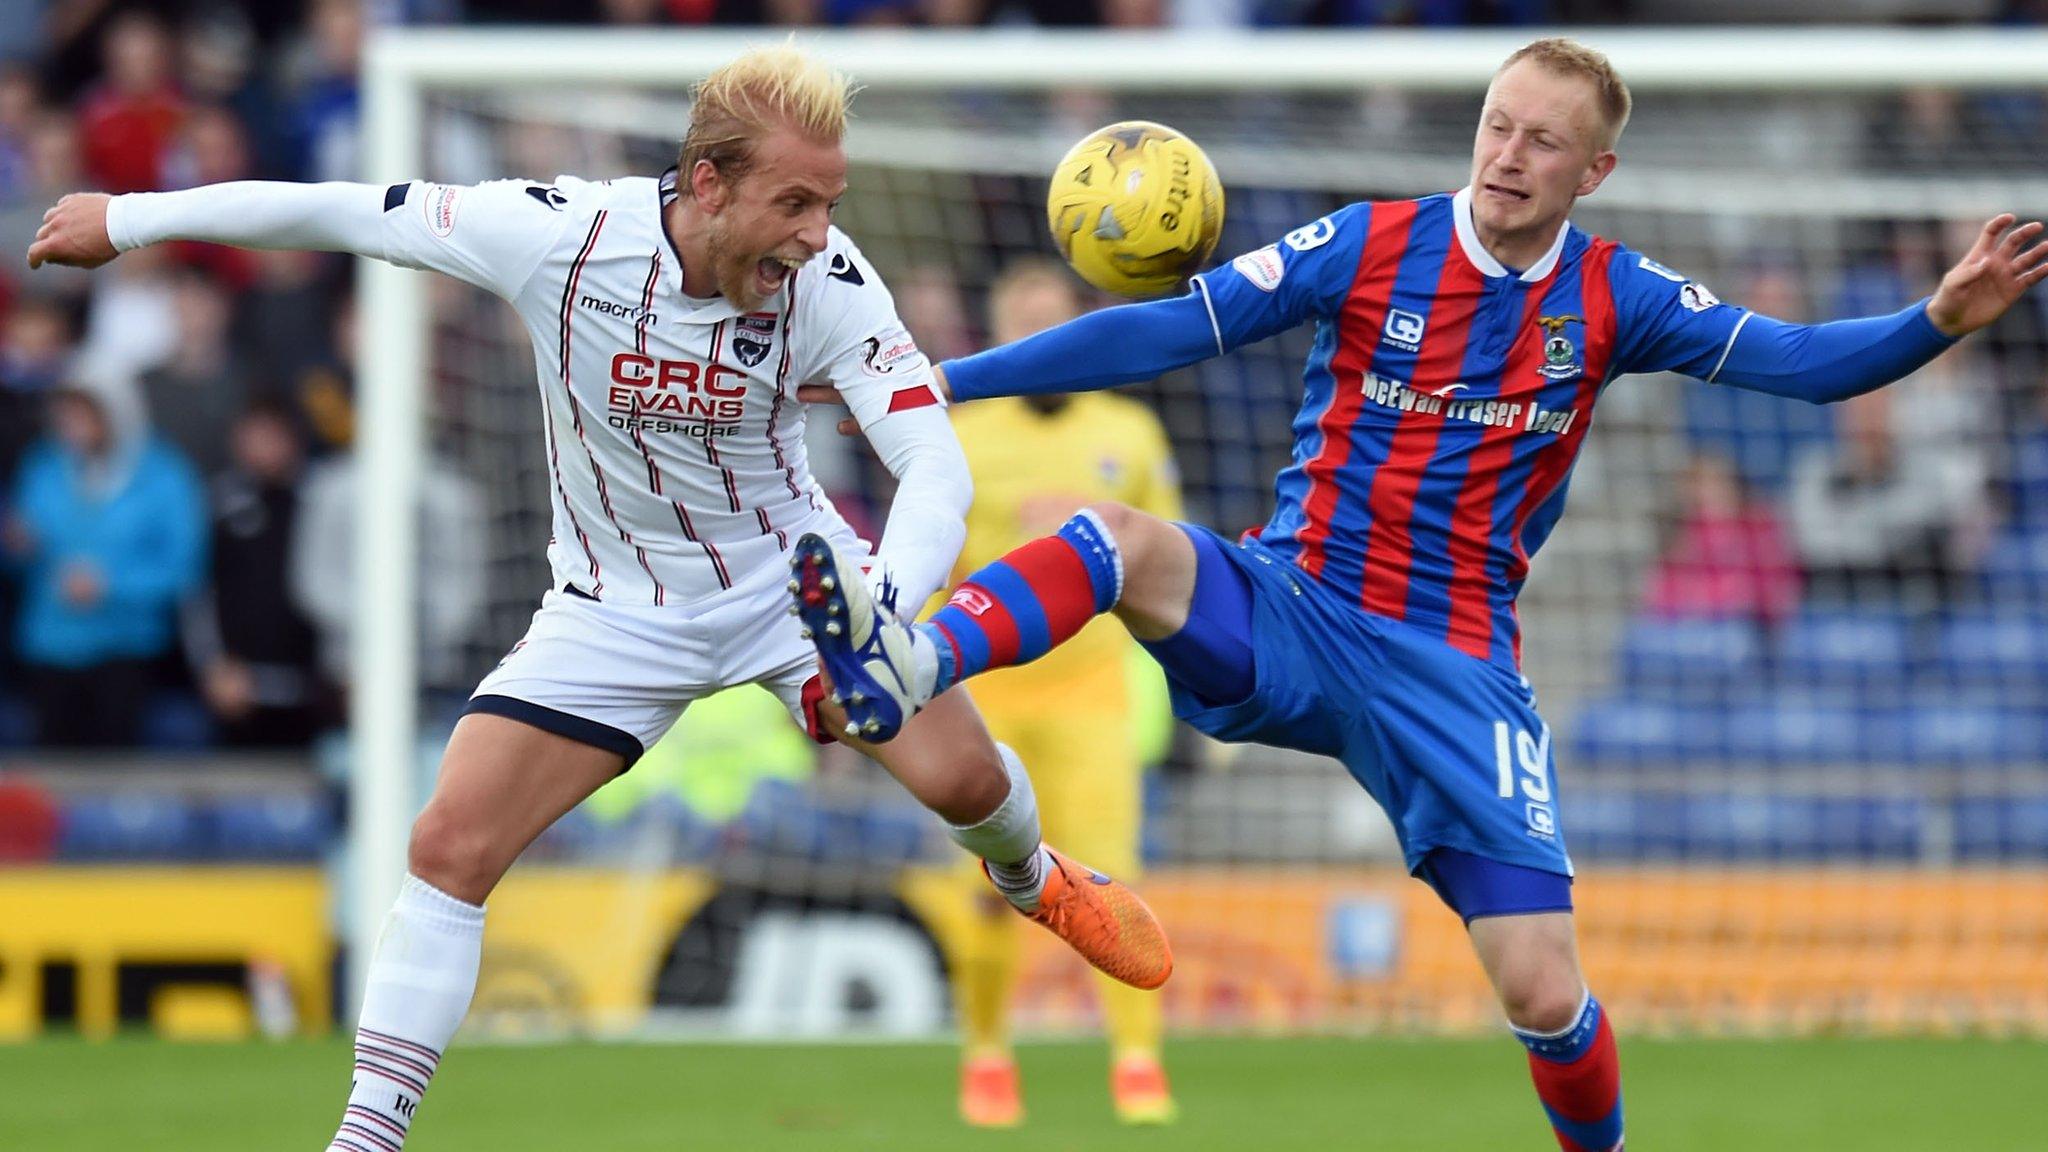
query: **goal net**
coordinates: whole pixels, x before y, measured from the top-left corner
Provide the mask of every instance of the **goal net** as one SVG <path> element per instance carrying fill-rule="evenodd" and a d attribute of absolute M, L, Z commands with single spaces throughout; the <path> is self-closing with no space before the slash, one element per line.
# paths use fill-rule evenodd
<path fill-rule="evenodd" d="M 1823 409 L 1668 377 L 1625 378 L 1604 394 L 1562 525 L 1538 559 L 1521 604 L 1526 670 L 1547 715 L 1590 980 L 1630 1027 L 1765 1033 L 1814 1030 L 2048 1032 L 2048 295 L 2039 292 L 1998 326 L 1874 399 Z M 639 769 L 552 831 L 494 898 L 478 1025 L 790 1035 L 939 1032 L 971 902 L 942 829 L 870 763 L 804 745 L 758 692 L 701 705 Z M 1208 149 L 1229 190 L 1223 261 L 1356 199 L 1421 195 L 1464 184 L 1481 91 L 1514 38 L 1375 34 L 1205 39 L 967 35 L 818 38 L 815 46 L 865 85 L 847 141 L 851 186 L 838 218 L 889 282 L 911 331 L 935 360 L 984 346 L 989 282 L 1014 260 L 1051 253 L 1041 205 L 1053 160 L 1091 127 L 1129 117 L 1172 123 Z M 1575 219 L 1760 312 L 1801 321 L 1891 311 L 1924 294 L 1994 212 L 2048 213 L 2036 68 L 2048 40 L 2007 30 L 1990 35 L 1819 33 L 1597 34 L 1637 93 L 1620 169 Z M 1497 1016 L 1455 917 L 1403 871 L 1386 821 L 1338 764 L 1261 748 L 1220 746 L 1180 731 L 1146 778 L 1143 888 L 1176 936 L 1180 969 L 1164 995 L 1170 1027 L 1195 1031 L 1491 1028 Z M 508 307 L 452 282 L 367 266 L 363 278 L 366 498 L 396 509 L 438 477 L 469 486 L 481 521 L 480 571 L 430 575 L 477 582 L 482 606 L 423 660 L 409 642 L 416 545 L 401 523 L 368 526 L 355 806 L 359 946 L 384 909 L 420 789 L 408 750 L 445 736 L 448 711 L 521 634 L 547 582 L 548 479 L 530 350 Z M 371 54 L 365 144 L 371 179 L 653 174 L 672 163 L 692 80 L 745 45 L 743 38 L 440 33 L 388 38 Z M 1299 400 L 1305 329 L 1133 389 L 1169 430 L 1191 519 L 1232 535 L 1265 520 Z M 1024 1029 L 1085 1030 L 1097 1013 L 1078 961 L 1027 935 L 1017 1010 Z M 816 474 L 843 508 L 881 516 L 887 478 L 819 412 L 809 435 Z"/>

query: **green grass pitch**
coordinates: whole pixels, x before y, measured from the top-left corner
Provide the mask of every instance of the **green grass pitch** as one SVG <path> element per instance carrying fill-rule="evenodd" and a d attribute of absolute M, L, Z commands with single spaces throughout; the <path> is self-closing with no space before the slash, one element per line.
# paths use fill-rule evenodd
<path fill-rule="evenodd" d="M 877 1149 L 1079 1152 L 1086 1150 L 1554 1150 L 1526 1081 L 1519 1049 L 1501 1041 L 1199 1040 L 1174 1043 L 1169 1054 L 1184 1115 L 1174 1128 L 1122 1130 L 1109 1121 L 1102 1049 L 1086 1044 L 1027 1045 L 1021 1052 L 1030 1119 L 1020 1131 L 984 1134 L 965 1129 L 952 1116 L 955 1052 L 941 1045 L 833 1046 L 459 1045 L 450 1053 L 408 1147 L 434 1152 Z M 2013 1041 L 1623 1041 L 1631 1146 L 1654 1152 L 1779 1148 L 1812 1152 L 1970 1148 L 1984 1152 L 2048 1148 L 2048 1043 Z M 210 1046 L 126 1039 L 102 1045 L 60 1039 L 0 1048 L 0 1148 L 56 1152 L 225 1152 L 323 1149 L 346 1093 L 348 1049 L 342 1041 Z"/>

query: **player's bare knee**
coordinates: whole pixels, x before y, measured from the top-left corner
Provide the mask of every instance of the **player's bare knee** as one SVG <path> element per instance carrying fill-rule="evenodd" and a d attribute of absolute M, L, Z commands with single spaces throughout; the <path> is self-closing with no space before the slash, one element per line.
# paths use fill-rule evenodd
<path fill-rule="evenodd" d="M 1533 1032 L 1553 1032 L 1570 1026 L 1578 1017 L 1586 991 L 1583 982 L 1575 970 L 1539 964 L 1504 976 L 1497 991 L 1505 1014 L 1514 1027 Z"/>
<path fill-rule="evenodd" d="M 1083 510 L 1092 514 L 1100 520 L 1116 544 L 1117 550 L 1127 566 L 1135 559 L 1145 555 L 1150 534 L 1149 529 L 1161 521 L 1122 502 L 1105 501 L 1086 505 Z"/>
<path fill-rule="evenodd" d="M 1008 777 L 991 747 L 985 751 L 977 749 L 964 755 L 957 754 L 943 770 L 933 773 L 926 792 L 919 797 L 929 808 L 952 824 L 963 825 L 978 823 L 1002 804 L 1010 789 Z"/>
<path fill-rule="evenodd" d="M 413 826 L 408 848 L 408 870 L 415 876 L 447 894 L 470 903 L 482 904 L 507 867 L 489 831 L 449 810 L 447 806 L 430 804 Z"/>

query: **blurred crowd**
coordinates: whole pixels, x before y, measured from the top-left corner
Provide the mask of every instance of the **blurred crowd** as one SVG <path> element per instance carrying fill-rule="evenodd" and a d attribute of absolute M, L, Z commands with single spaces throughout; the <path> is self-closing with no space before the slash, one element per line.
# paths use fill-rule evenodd
<path fill-rule="evenodd" d="M 299 746 L 340 722 L 347 697 L 355 345 L 349 259 L 302 253 L 242 252 L 188 242 L 132 253 L 93 275 L 61 268 L 28 273 L 21 259 L 45 209 L 66 191 L 176 189 L 237 178 L 345 179 L 356 175 L 357 56 L 374 22 L 1537 23 L 1585 15 L 1627 15 L 1628 0 L 1586 4 L 1570 0 L 304 0 L 302 4 L 9 0 L 0 6 L 0 745 Z M 1772 627 L 1812 604 L 1882 604 L 1915 611 L 2012 593 L 2037 613 L 2048 566 L 2048 388 L 2038 307 L 1894 390 L 1791 418 L 1782 404 L 1696 388 L 1687 402 L 1684 440 L 1693 456 L 1674 482 L 1668 537 L 1646 582 L 1640 611 L 1653 619 L 1737 618 Z M 1223 528 L 1247 528 L 1262 513 L 1273 468 L 1282 463 L 1299 359 L 1271 381 L 1234 362 L 1152 393 L 1204 398 L 1166 414 L 1183 447 L 1192 514 Z M 1894 225 L 1853 249 L 1873 255 L 1823 281 L 1798 268 L 1759 265 L 1741 283 L 1716 284 L 1730 298 L 1789 320 L 1888 311 L 1919 295 L 1957 249 L 1931 225 Z M 494 510 L 474 478 L 437 463 L 428 469 L 423 536 L 434 572 L 483 573 L 498 551 L 483 535 Z M 894 280 L 905 319 L 935 359 L 980 345 L 973 295 L 943 267 L 908 269 Z M 495 642 L 484 626 L 483 578 L 427 581 L 423 651 Z M 1959 121 L 1952 104 L 1932 103 L 1877 143 L 1891 157 L 1924 155 L 1937 164 Z M 1249 198 L 1225 244 L 1258 244 L 1314 215 L 1297 203 L 1263 215 Z M 830 488 L 860 488 L 860 466 L 821 457 L 817 471 Z M 443 335 L 466 323 L 506 325 L 463 303 L 438 309 Z M 1243 430 L 1277 422 L 1281 461 Z M 2012 3 L 2010 19 L 2041 18 L 2048 4 Z M 516 526 L 530 552 L 545 524 Z"/>

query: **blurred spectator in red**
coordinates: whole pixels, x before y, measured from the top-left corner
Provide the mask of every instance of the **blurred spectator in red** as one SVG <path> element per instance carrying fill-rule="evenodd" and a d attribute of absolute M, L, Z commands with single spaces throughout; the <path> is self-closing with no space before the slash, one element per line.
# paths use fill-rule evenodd
<path fill-rule="evenodd" d="M 238 746 L 304 746 L 320 728 L 325 695 L 316 667 L 316 638 L 312 625 L 293 603 L 288 590 L 290 549 L 299 507 L 298 491 L 305 453 L 291 414 L 275 404 L 260 402 L 238 415 L 229 430 L 232 458 L 211 483 L 213 517 L 210 583 L 205 593 L 192 601 L 186 615 L 186 650 L 201 690 L 227 744 Z"/>
<path fill-rule="evenodd" d="M 1787 617 L 1797 605 L 1800 589 L 1799 572 L 1775 509 L 1751 495 L 1731 461 L 1718 454 L 1704 453 L 1691 460 L 1680 481 L 1682 505 L 1670 543 L 1649 573 L 1644 596 L 1644 611 L 1659 618 L 1749 619 L 1770 626 Z"/>
<path fill-rule="evenodd" d="M 173 296 L 177 335 L 168 360 L 144 373 L 140 381 L 160 435 L 186 454 L 202 476 L 210 476 L 227 467 L 229 446 L 223 434 L 251 399 L 249 378 L 230 344 L 232 301 L 218 284 L 198 272 L 179 274 Z"/>
<path fill-rule="evenodd" d="M 241 124 L 234 114 L 219 106 L 195 106 L 187 116 L 176 143 L 165 159 L 165 184 L 171 188 L 184 188 L 248 179 L 252 176 L 247 141 Z M 257 279 L 259 263 L 255 253 L 242 248 L 185 241 L 171 245 L 175 261 L 202 269 L 238 293 L 249 288 Z"/>
<path fill-rule="evenodd" d="M 205 494 L 187 460 L 150 431 L 145 405 L 135 384 L 113 375 L 75 375 L 51 399 L 51 435 L 30 449 L 15 482 L 4 532 L 5 557 L 22 575 L 22 605 L 15 631 L 23 675 L 42 743 L 67 746 L 131 744 L 158 677 L 158 663 L 174 651 L 176 607 L 200 584 L 205 548 Z"/>
<path fill-rule="evenodd" d="M 104 76 L 82 101 L 80 116 L 86 172 L 93 184 L 113 193 L 153 190 L 163 187 L 163 160 L 186 115 L 184 102 L 175 85 L 173 43 L 164 22 L 152 14 L 136 11 L 123 14 L 108 28 L 103 41 Z"/>

